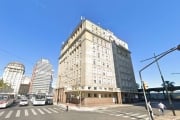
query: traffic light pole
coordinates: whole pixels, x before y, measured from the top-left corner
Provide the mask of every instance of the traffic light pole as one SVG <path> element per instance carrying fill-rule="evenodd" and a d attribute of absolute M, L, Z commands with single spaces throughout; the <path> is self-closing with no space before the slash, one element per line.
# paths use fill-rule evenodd
<path fill-rule="evenodd" d="M 143 80 L 142 79 L 141 72 L 147 68 L 151 65 L 158 61 L 159 60 L 163 57 L 172 52 L 176 50 L 180 50 L 180 44 L 176 47 L 174 47 L 162 53 L 158 56 L 156 56 L 156 59 L 144 67 L 140 70 L 139 69 L 139 74 L 141 82 L 141 85 L 143 85 Z M 144 88 L 143 86 L 143 91 L 145 99 L 146 105 L 147 109 L 148 108 L 147 104 L 147 100 Z M 149 112 L 149 111 L 148 109 L 148 114 L 151 119 L 151 116 Z M 176 115 L 174 110 L 173 113 L 174 117 Z"/>
<path fill-rule="evenodd" d="M 143 93 L 145 101 L 146 106 L 147 110 L 146 108 L 149 118 L 151 119 L 149 120 L 153 120 L 153 118 L 151 118 L 151 116 L 147 103 L 147 99 L 144 86 L 144 81 L 142 79 L 141 72 L 140 70 L 139 74 L 141 82 L 142 90 L 143 88 Z"/>

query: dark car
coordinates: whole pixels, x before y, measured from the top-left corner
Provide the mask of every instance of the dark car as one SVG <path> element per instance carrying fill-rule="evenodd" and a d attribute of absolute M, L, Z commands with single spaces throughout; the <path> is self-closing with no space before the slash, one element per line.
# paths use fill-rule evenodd
<path fill-rule="evenodd" d="M 46 100 L 45 104 L 48 105 L 53 105 L 53 96 L 46 96 Z"/>

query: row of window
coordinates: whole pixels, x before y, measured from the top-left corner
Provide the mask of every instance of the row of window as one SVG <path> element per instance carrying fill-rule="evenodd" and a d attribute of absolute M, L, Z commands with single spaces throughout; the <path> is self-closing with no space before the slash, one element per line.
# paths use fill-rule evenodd
<path fill-rule="evenodd" d="M 93 36 L 92 41 L 93 41 L 93 45 L 96 45 L 100 47 L 105 48 L 103 47 L 110 49 L 111 46 L 109 42 L 105 41 L 105 40 L 95 36 Z"/>
<path fill-rule="evenodd" d="M 106 97 L 104 98 L 108 97 L 112 97 L 112 94 L 102 94 L 92 93 L 88 93 L 88 97 L 102 97 L 100 98 Z"/>

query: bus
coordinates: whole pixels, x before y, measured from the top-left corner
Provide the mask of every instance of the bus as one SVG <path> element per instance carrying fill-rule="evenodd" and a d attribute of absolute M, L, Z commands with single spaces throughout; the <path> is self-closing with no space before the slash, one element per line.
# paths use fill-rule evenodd
<path fill-rule="evenodd" d="M 46 94 L 42 93 L 37 93 L 39 94 L 35 94 L 32 96 L 32 100 L 31 100 L 33 105 L 45 105 L 46 99 Z"/>
<path fill-rule="evenodd" d="M 0 108 L 5 108 L 11 106 L 15 101 L 15 95 L 10 93 L 0 93 Z"/>

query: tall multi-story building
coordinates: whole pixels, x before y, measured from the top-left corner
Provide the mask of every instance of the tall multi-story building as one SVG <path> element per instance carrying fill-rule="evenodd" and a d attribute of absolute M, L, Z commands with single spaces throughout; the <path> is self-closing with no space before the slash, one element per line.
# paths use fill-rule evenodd
<path fill-rule="evenodd" d="M 111 31 L 104 29 L 88 20 L 83 19 L 73 32 L 67 40 L 62 46 L 61 53 L 59 59 L 58 73 L 58 77 L 56 93 L 55 99 L 59 102 L 66 102 L 77 103 L 86 105 L 87 104 L 96 104 L 117 103 L 121 103 L 127 101 L 133 100 L 137 90 L 130 53 L 128 49 L 128 44 L 115 36 Z"/>
<path fill-rule="evenodd" d="M 22 95 L 27 95 L 29 92 L 30 82 L 31 78 L 26 76 L 23 76 L 21 82 L 20 86 L 19 91 L 18 93 Z"/>
<path fill-rule="evenodd" d="M 13 62 L 11 63 L 10 63 L 6 66 L 4 70 L 3 77 L 4 82 L 8 84 L 8 85 L 14 90 L 10 92 L 18 93 L 20 87 L 21 81 L 25 71 L 25 68 L 23 64 L 17 62 Z"/>
<path fill-rule="evenodd" d="M 30 93 L 38 93 L 36 92 L 46 93 L 48 94 L 52 92 L 52 88 L 51 87 L 53 86 L 51 86 L 53 78 L 52 79 L 53 71 L 52 66 L 48 60 L 46 59 L 42 59 L 38 61 L 34 67 L 31 80 L 30 87 Z"/>

